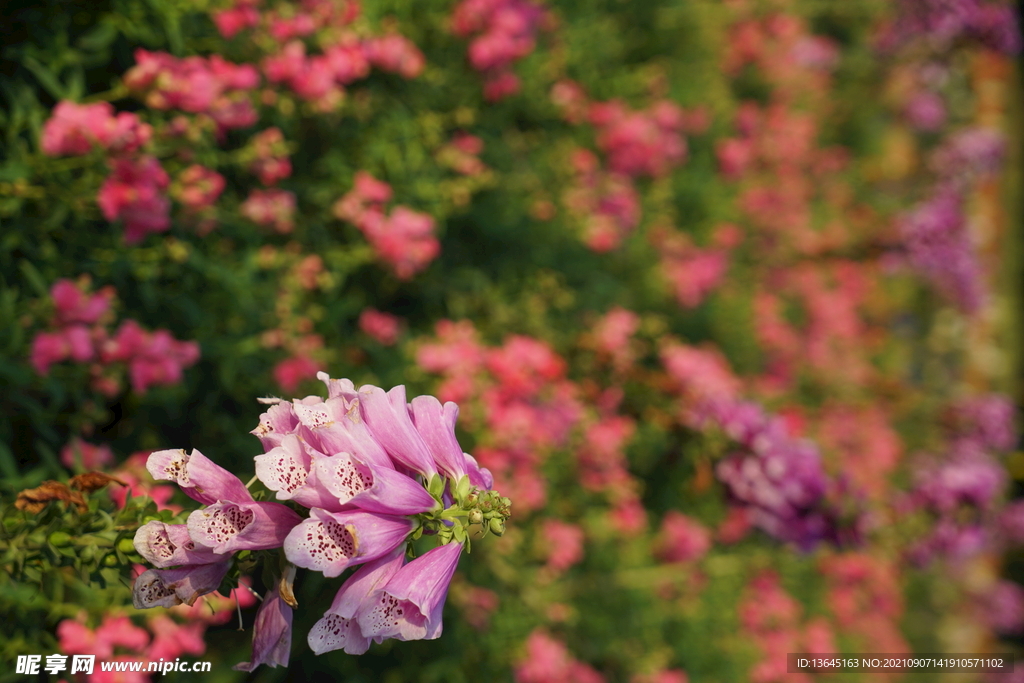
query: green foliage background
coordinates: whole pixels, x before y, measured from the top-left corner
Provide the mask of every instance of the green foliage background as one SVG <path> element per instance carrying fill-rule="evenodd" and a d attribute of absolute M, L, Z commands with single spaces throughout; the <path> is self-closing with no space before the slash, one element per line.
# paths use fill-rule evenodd
<path fill-rule="evenodd" d="M 732 15 L 725 3 L 684 0 L 554 0 L 547 4 L 560 21 L 557 30 L 541 34 L 537 51 L 516 65 L 523 92 L 493 105 L 482 99 L 481 79 L 465 59 L 466 44 L 447 29 L 452 2 L 365 1 L 366 25 L 394 25 L 426 54 L 427 70 L 413 81 L 375 72 L 351 91 L 340 112 L 318 115 L 288 96 L 261 110 L 260 129 L 278 125 L 291 145 L 294 174 L 279 185 L 297 194 L 296 230 L 289 236 L 267 234 L 241 217 L 237 209 L 253 182 L 239 158 L 249 131 L 231 132 L 220 146 L 208 135 L 193 146 L 194 160 L 224 173 L 228 186 L 218 205 L 218 227 L 204 238 L 177 220 L 170 232 L 126 248 L 120 228 L 103 220 L 93 198 L 107 171 L 99 155 L 54 160 L 39 152 L 40 129 L 57 101 L 112 98 L 120 111 L 143 111 L 118 85 L 138 46 L 182 56 L 217 53 L 234 62 L 258 62 L 262 52 L 243 35 L 225 42 L 212 26 L 206 0 L 48 1 L 3 3 L 0 26 L 10 27 L 0 57 L 0 489 L 5 505 L 18 490 L 67 475 L 56 454 L 72 435 L 85 432 L 123 456 L 142 449 L 197 448 L 247 480 L 259 447 L 250 433 L 262 409 L 253 399 L 278 392 L 270 371 L 283 356 L 261 344 L 261 334 L 281 323 L 274 308 L 285 289 L 294 314 L 308 317 L 326 341 L 323 359 L 331 375 L 387 387 L 407 383 L 411 395 L 432 392 L 435 382 L 413 364 L 414 344 L 385 348 L 357 331 L 356 318 L 369 305 L 404 317 L 410 339 L 429 334 L 439 319 L 471 319 L 487 343 L 498 344 L 509 334 L 535 335 L 569 357 L 571 378 L 583 381 L 593 367 L 574 342 L 599 314 L 616 305 L 643 312 L 650 330 L 721 347 L 739 374 L 755 374 L 764 368 L 744 296 L 716 297 L 692 312 L 681 311 L 654 270 L 658 254 L 644 234 L 663 217 L 703 244 L 721 222 L 740 221 L 734 190 L 717 172 L 714 141 L 729 134 L 739 101 L 766 99 L 768 86 L 751 70 L 733 80 L 719 66 Z M 609 532 L 566 460 L 553 459 L 546 472 L 553 511 L 584 526 L 589 539 L 585 559 L 558 582 L 539 586 L 529 568 L 540 564 L 540 528 L 525 518 L 517 531 L 525 556 L 507 558 L 491 538 L 462 561 L 467 582 L 498 590 L 502 604 L 485 631 L 474 628 L 450 608 L 440 641 L 384 643 L 358 659 L 339 653 L 313 657 L 304 635 L 328 603 L 337 583 L 308 572 L 300 579 L 292 666 L 261 670 L 252 677 L 262 681 L 332 679 L 365 682 L 509 680 L 523 642 L 552 602 L 572 605 L 572 615 L 558 630 L 575 656 L 596 666 L 614 682 L 657 664 L 685 668 L 693 681 L 743 681 L 758 654 L 739 632 L 735 602 L 752 575 L 772 567 L 811 616 L 828 611 L 815 560 L 760 536 L 714 551 L 703 566 L 704 587 L 651 562 L 649 536 L 625 542 Z M 571 179 L 570 150 L 595 145 L 591 128 L 566 124 L 548 96 L 558 78 L 576 79 L 596 100 L 619 98 L 640 109 L 658 92 L 685 107 L 707 106 L 713 120 L 708 133 L 688 137 L 688 163 L 665 179 L 639 181 L 645 221 L 621 250 L 605 256 L 587 250 L 564 211 L 548 222 L 535 219 L 529 209 L 537 201 L 556 201 Z M 32 336 L 46 323 L 49 284 L 85 273 L 118 291 L 120 316 L 200 342 L 202 358 L 179 385 L 105 400 L 88 389 L 85 370 L 65 363 L 39 378 L 26 361 Z M 882 68 L 869 39 L 886 3 L 869 0 L 795 1 L 788 11 L 805 16 L 813 32 L 837 40 L 842 55 L 820 144 L 846 146 L 856 161 L 874 157 L 891 118 L 879 96 Z M 333 218 L 329 209 L 363 169 L 393 185 L 397 201 L 436 218 L 443 251 L 425 272 L 403 283 L 377 264 L 358 230 Z M 643 483 L 643 503 L 654 519 L 674 508 L 714 524 L 726 515 L 720 489 L 699 497 L 690 488 L 697 460 L 715 447 L 670 427 L 642 420 L 629 450 L 631 471 Z M 61 579 L 37 588 L 0 577 L 0 656 L 7 663 L 18 653 L 55 651 L 54 625 L 83 607 L 93 614 L 127 595 L 122 581 L 103 593 L 54 568 Z M 941 576 L 924 573 L 908 578 L 906 633 L 919 651 L 939 649 L 932 624 L 957 598 L 943 591 Z M 259 250 L 267 244 L 322 256 L 329 278 L 317 293 L 288 285 L 284 258 L 268 268 Z M 436 161 L 436 151 L 459 129 L 483 138 L 488 174 L 462 178 Z M 208 658 L 215 660 L 211 683 L 239 679 L 229 666 L 246 658 L 249 636 L 226 626 L 208 633 Z M 733 290 L 753 294 L 761 255 L 754 249 L 739 250 L 729 271 Z M 855 194 L 885 215 L 901 205 L 858 175 L 856 164 L 850 178 Z M 642 383 L 626 385 L 626 404 L 638 418 L 665 404 Z M 693 601 L 660 600 L 651 588 L 667 579 Z M 806 405 L 822 403 L 822 387 L 809 387 Z M 164 164 L 172 176 L 187 163 L 173 157 Z M 151 122 L 171 114 L 147 110 Z M 475 434 L 461 439 L 470 452 Z"/>

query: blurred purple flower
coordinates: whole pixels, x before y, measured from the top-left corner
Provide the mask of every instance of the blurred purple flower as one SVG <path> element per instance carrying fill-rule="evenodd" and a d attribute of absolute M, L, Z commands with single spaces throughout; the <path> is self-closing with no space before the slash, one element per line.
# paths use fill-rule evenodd
<path fill-rule="evenodd" d="M 966 313 L 974 313 L 980 308 L 982 301 L 981 269 L 967 232 L 963 210 L 963 199 L 959 191 L 949 183 L 937 187 L 930 198 L 917 206 L 901 218 L 898 225 L 910 265 L 935 284 L 939 290 Z"/>

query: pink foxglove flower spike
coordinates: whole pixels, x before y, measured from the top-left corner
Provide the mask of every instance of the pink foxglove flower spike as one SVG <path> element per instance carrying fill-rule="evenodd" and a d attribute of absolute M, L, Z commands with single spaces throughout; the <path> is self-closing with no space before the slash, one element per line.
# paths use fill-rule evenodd
<path fill-rule="evenodd" d="M 355 568 L 338 592 L 332 605 L 307 636 L 310 647 L 318 653 L 341 649 L 352 655 L 366 652 L 372 641 L 430 639 L 440 637 L 442 608 L 464 545 L 469 548 L 471 529 L 475 537 L 503 533 L 512 503 L 491 489 L 493 478 L 472 456 L 463 452 L 454 432 L 459 406 L 423 395 L 408 402 L 404 385 L 387 390 L 368 385 L 357 388 L 349 379 L 336 380 L 318 373 L 328 390 L 328 399 L 315 396 L 292 400 L 262 399 L 268 407 L 254 433 L 266 451 L 254 458 L 256 476 L 264 488 L 254 495 L 236 476 L 197 451 L 165 450 L 152 453 L 146 466 L 155 479 L 175 481 L 188 496 L 205 506 L 188 514 L 185 525 L 152 521 L 139 529 L 134 540 L 137 551 L 158 569 L 149 569 L 135 581 L 133 602 L 137 608 L 189 604 L 238 576 L 233 556 L 243 550 L 248 557 L 239 566 L 270 559 L 266 553 L 276 551 L 272 566 L 286 566 L 285 577 L 269 590 L 256 616 L 252 659 L 234 668 L 250 672 L 261 664 L 286 666 L 290 650 L 293 609 L 297 606 L 291 587 L 296 567 L 311 569 L 331 578 Z M 412 561 L 405 560 L 415 540 L 434 537 L 439 544 Z M 268 490 L 279 502 L 265 501 Z"/>

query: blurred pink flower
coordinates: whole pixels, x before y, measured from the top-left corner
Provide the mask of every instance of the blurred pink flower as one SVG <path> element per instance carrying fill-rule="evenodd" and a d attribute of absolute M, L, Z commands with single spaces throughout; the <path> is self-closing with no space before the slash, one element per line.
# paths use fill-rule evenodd
<path fill-rule="evenodd" d="M 58 279 L 51 288 L 50 293 L 55 305 L 55 324 L 64 325 L 75 323 L 88 324 L 96 323 L 109 309 L 116 292 L 112 287 L 105 287 L 94 294 L 88 295 L 77 285 L 73 281 L 66 279 Z"/>
<path fill-rule="evenodd" d="M 584 535 L 582 528 L 576 525 L 549 518 L 545 519 L 541 527 L 541 534 L 548 548 L 547 567 L 557 574 L 562 573 L 582 559 L 584 553 L 583 549 Z"/>
<path fill-rule="evenodd" d="M 371 38 L 363 43 L 363 49 L 367 59 L 372 65 L 384 71 L 399 74 L 407 79 L 415 78 L 421 73 L 425 67 L 426 62 L 423 54 L 412 41 L 398 34 L 392 34 L 382 37 Z"/>
<path fill-rule="evenodd" d="M 535 49 L 535 35 L 539 27 L 549 20 L 546 8 L 528 0 L 463 0 L 453 11 L 451 21 L 452 31 L 461 38 L 476 34 L 468 46 L 468 56 L 471 66 L 485 75 L 485 98 L 490 101 L 496 101 L 519 90 L 519 79 L 511 70 L 512 63 L 529 55 Z"/>
<path fill-rule="evenodd" d="M 615 307 L 608 311 L 596 324 L 593 332 L 597 348 L 609 356 L 616 370 L 620 372 L 625 370 L 632 364 L 635 352 L 631 345 L 631 338 L 640 327 L 640 318 L 636 313 L 620 307 Z"/>
<path fill-rule="evenodd" d="M 253 136 L 251 143 L 256 158 L 250 166 L 250 171 L 257 175 L 261 183 L 270 186 L 291 175 L 292 169 L 284 136 L 278 127 L 270 127 Z"/>
<path fill-rule="evenodd" d="M 186 168 L 178 175 L 174 184 L 171 188 L 171 195 L 185 206 L 189 212 L 199 212 L 213 205 L 225 188 L 225 178 L 215 171 L 200 165 L 195 164 Z"/>
<path fill-rule="evenodd" d="M 611 171 L 633 177 L 645 175 L 655 177 L 664 175 L 685 161 L 687 153 L 686 143 L 680 132 L 683 112 L 674 103 L 663 101 L 656 104 L 651 110 L 642 112 L 628 112 L 624 107 L 602 111 L 591 119 L 598 128 L 597 144 L 608 156 L 608 163 Z"/>
<path fill-rule="evenodd" d="M 152 642 L 145 653 L 147 658 L 153 661 L 161 659 L 172 660 L 183 654 L 202 655 L 206 650 L 206 644 L 203 637 L 207 626 L 202 620 L 192 621 L 183 625 L 160 613 L 151 618 L 148 625 L 154 636 Z M 194 606 L 198 605 L 209 611 L 204 601 L 197 601 Z"/>
<path fill-rule="evenodd" d="M 752 522 L 748 511 L 745 507 L 737 506 L 730 506 L 725 519 L 720 524 L 717 529 L 717 541 L 729 544 L 737 542 L 743 538 L 752 526 Z"/>
<path fill-rule="evenodd" d="M 568 651 L 564 644 L 556 640 L 541 629 L 535 629 L 526 641 L 524 654 L 514 669 L 514 680 L 518 683 L 562 683 L 569 680 L 575 683 L 603 683 L 604 679 L 599 673 L 588 665 L 574 659 Z"/>
<path fill-rule="evenodd" d="M 276 382 L 286 393 L 296 393 L 299 384 L 303 381 L 315 378 L 317 373 L 322 369 L 321 364 L 306 356 L 295 356 L 281 361 L 273 368 L 273 375 Z"/>
<path fill-rule="evenodd" d="M 49 367 L 54 363 L 70 358 L 78 362 L 85 362 L 91 360 L 95 354 L 92 338 L 89 330 L 81 325 L 72 325 L 55 332 L 39 332 L 33 339 L 30 357 L 30 361 L 37 374 L 44 375 L 48 374 Z"/>
<path fill-rule="evenodd" d="M 359 317 L 358 323 L 360 330 L 383 345 L 392 346 L 397 342 L 400 332 L 400 319 L 396 316 L 378 311 L 372 308 L 367 308 L 362 311 Z"/>
<path fill-rule="evenodd" d="M 147 143 L 152 135 L 152 128 L 147 124 L 142 123 L 134 113 L 120 112 L 115 117 L 113 105 L 105 101 L 87 105 L 81 105 L 65 100 L 58 103 L 43 128 L 41 142 L 42 151 L 49 156 L 78 155 L 87 154 L 95 148 L 116 153 L 135 151 Z"/>
<path fill-rule="evenodd" d="M 113 474 L 128 485 L 124 487 L 108 487 L 108 492 L 118 508 L 123 508 L 129 493 L 133 496 L 149 496 L 156 504 L 158 510 L 167 509 L 177 513 L 181 510 L 180 506 L 168 504 L 174 493 L 172 486 L 158 485 L 146 469 L 146 463 L 150 454 L 149 450 L 132 453 Z"/>
<path fill-rule="evenodd" d="M 561 110 L 563 116 L 569 123 L 580 124 L 586 119 L 588 107 L 588 97 L 582 86 L 575 82 L 568 79 L 564 79 L 555 83 L 550 92 L 551 101 Z"/>
<path fill-rule="evenodd" d="M 484 98 L 490 102 L 496 102 L 520 91 L 521 87 L 521 83 L 519 77 L 515 74 L 509 71 L 502 71 L 489 75 L 486 79 L 484 85 Z"/>
<path fill-rule="evenodd" d="M 584 435 L 584 442 L 577 455 L 580 466 L 580 480 L 584 487 L 596 491 L 602 490 L 619 491 L 628 490 L 631 480 L 626 463 L 625 448 L 635 432 L 637 426 L 632 418 L 616 415 L 606 416 L 587 426 Z"/>
<path fill-rule="evenodd" d="M 235 65 L 216 55 L 208 59 L 197 56 L 178 58 L 164 52 L 151 52 L 140 48 L 135 51 L 136 65 L 124 74 L 124 82 L 131 92 L 145 101 L 147 106 L 159 110 L 178 109 L 193 113 L 210 113 L 223 127 L 241 127 L 253 124 L 251 116 L 232 117 L 216 116 L 216 110 L 222 110 L 232 100 L 226 96 L 254 89 L 259 84 L 259 75 L 253 66 L 247 64 Z"/>
<path fill-rule="evenodd" d="M 946 122 L 947 114 L 945 102 L 941 96 L 928 90 L 915 93 L 906 104 L 904 108 L 904 114 L 911 125 L 922 131 L 939 131 Z"/>
<path fill-rule="evenodd" d="M 357 224 L 381 258 L 391 265 L 397 278 L 406 280 L 422 270 L 440 253 L 440 244 L 434 235 L 434 219 L 426 214 L 417 212 L 403 206 L 398 206 L 386 217 L 381 214 L 372 213 L 364 214 L 364 219 Z"/>
<path fill-rule="evenodd" d="M 640 500 L 633 496 L 629 496 L 617 502 L 610 514 L 610 519 L 614 528 L 621 534 L 628 535 L 638 533 L 647 527 L 647 513 Z"/>
<path fill-rule="evenodd" d="M 1024 631 L 1024 589 L 1018 583 L 1007 580 L 1000 580 L 980 597 L 979 606 L 983 620 L 999 633 L 1006 634 L 1018 634 Z"/>
<path fill-rule="evenodd" d="M 129 244 L 139 243 L 148 232 L 164 232 L 170 227 L 169 211 L 170 203 L 163 191 L 169 185 L 169 177 L 154 156 L 143 156 L 136 159 L 114 159 L 113 171 L 100 188 L 97 197 L 97 201 L 107 221 L 123 220 L 125 224 L 125 241 Z"/>
<path fill-rule="evenodd" d="M 535 393 L 546 383 L 564 376 L 567 367 L 565 362 L 546 342 L 522 335 L 511 335 L 503 346 L 490 352 L 487 357 L 487 366 L 501 385 L 504 392 L 515 395 L 526 395 Z"/>
<path fill-rule="evenodd" d="M 674 510 L 670 510 L 663 518 L 660 531 L 655 543 L 655 555 L 664 562 L 688 562 L 699 560 L 708 550 L 712 543 L 710 531 L 705 527 L 695 520 Z"/>
<path fill-rule="evenodd" d="M 211 18 L 222 36 L 229 39 L 245 28 L 254 28 L 260 24 L 260 15 L 258 10 L 255 6 L 258 2 L 243 0 L 226 9 L 212 12 Z"/>
<path fill-rule="evenodd" d="M 122 323 L 114 337 L 105 342 L 101 355 L 103 362 L 126 362 L 133 390 L 143 394 L 151 385 L 170 385 L 181 381 L 183 369 L 198 361 L 200 354 L 198 343 L 191 341 L 177 341 L 166 330 L 146 331 L 133 320 L 127 320 Z"/>
<path fill-rule="evenodd" d="M 70 469 L 74 469 L 78 463 L 84 469 L 89 471 L 102 469 L 113 462 L 114 456 L 109 446 L 105 444 L 101 445 L 94 445 L 75 437 L 66 445 L 62 449 L 60 455 L 61 462 Z"/>
<path fill-rule="evenodd" d="M 833 629 L 825 618 L 818 617 L 811 620 L 805 625 L 803 638 L 804 646 L 804 652 L 825 655 L 838 652 Z"/>
<path fill-rule="evenodd" d="M 331 70 L 335 79 L 339 84 L 344 85 L 366 77 L 370 70 L 370 64 L 365 51 L 361 45 L 355 42 L 347 44 L 338 44 L 327 47 L 324 52 L 328 66 Z"/>
<path fill-rule="evenodd" d="M 695 398 L 706 399 L 732 399 L 738 397 L 740 382 L 732 372 L 723 354 L 715 348 L 697 348 L 670 341 L 664 345 L 661 351 L 661 358 L 669 375 L 685 395 Z"/>
<path fill-rule="evenodd" d="M 294 215 L 296 206 L 295 195 L 289 191 L 274 189 L 268 190 L 252 190 L 247 198 L 239 208 L 241 215 L 259 225 L 272 228 L 279 233 L 290 233 L 294 228 Z"/>

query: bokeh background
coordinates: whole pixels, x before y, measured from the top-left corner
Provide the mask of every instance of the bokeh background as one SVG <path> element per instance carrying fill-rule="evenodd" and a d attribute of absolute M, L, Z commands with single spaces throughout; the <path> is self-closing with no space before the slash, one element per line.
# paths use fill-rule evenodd
<path fill-rule="evenodd" d="M 304 639 L 341 582 L 300 572 L 291 666 L 256 670 L 254 680 L 590 682 L 932 681 L 936 675 L 786 674 L 786 652 L 1016 652 L 1024 641 L 1024 503 L 1017 502 L 1024 466 L 1015 414 L 1020 398 L 1021 40 L 1014 6 L 994 0 L 444 0 L 239 0 L 41 0 L 0 6 L 0 434 L 0 681 L 12 680 L 17 655 L 92 652 L 123 659 L 210 659 L 210 683 L 242 680 L 230 666 L 249 659 L 254 600 L 242 591 L 244 633 L 227 597 L 171 610 L 134 611 L 129 590 L 139 559 L 123 542 L 143 519 L 187 514 L 190 501 L 150 479 L 143 465 L 151 449 L 197 448 L 247 481 L 252 474 L 261 397 L 325 394 L 316 372 L 459 402 L 459 438 L 514 502 L 509 530 L 462 557 L 438 641 L 386 642 L 362 656 L 312 655 Z M 17 492 L 89 470 L 108 472 L 130 485 L 27 511 L 14 505 Z M 949 681 L 1024 681 L 1016 675 L 942 674 Z"/>

